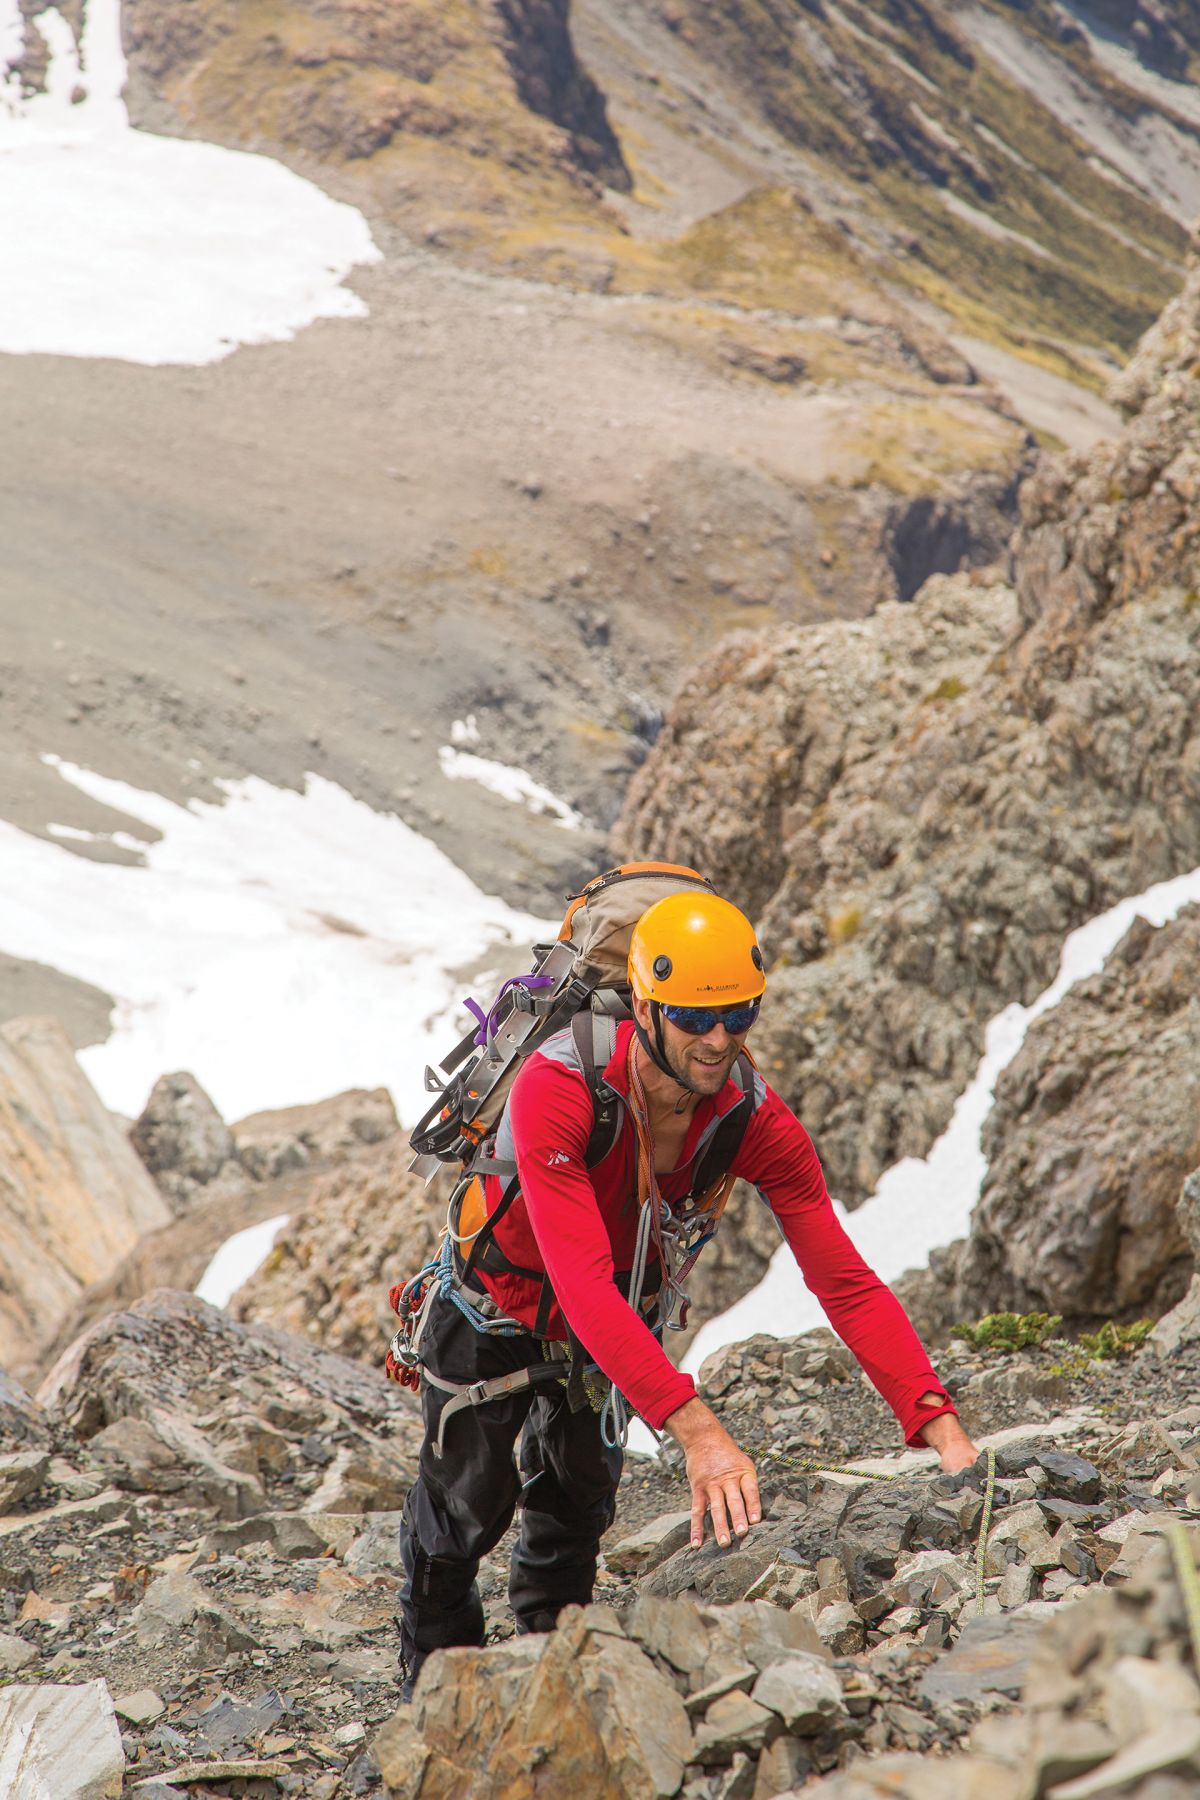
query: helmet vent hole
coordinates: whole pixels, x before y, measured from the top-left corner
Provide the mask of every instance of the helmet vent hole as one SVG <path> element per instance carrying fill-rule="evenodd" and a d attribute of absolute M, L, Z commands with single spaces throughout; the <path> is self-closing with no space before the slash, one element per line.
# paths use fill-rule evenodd
<path fill-rule="evenodd" d="M 670 977 L 673 967 L 671 958 L 665 955 L 660 955 L 654 959 L 652 967 L 654 976 L 657 980 L 664 981 Z"/>
<path fill-rule="evenodd" d="M 764 967 L 763 958 L 759 946 L 756 944 L 751 947 L 751 960 L 756 970 L 761 973 Z"/>

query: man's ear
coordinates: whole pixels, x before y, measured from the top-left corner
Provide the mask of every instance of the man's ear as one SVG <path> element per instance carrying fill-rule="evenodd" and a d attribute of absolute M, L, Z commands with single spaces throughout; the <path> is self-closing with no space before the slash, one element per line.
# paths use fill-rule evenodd
<path fill-rule="evenodd" d="M 645 1030 L 649 1031 L 652 1024 L 652 1015 L 650 1002 L 646 999 L 638 996 L 631 996 L 631 1003 L 633 1014 L 636 1020 Z"/>

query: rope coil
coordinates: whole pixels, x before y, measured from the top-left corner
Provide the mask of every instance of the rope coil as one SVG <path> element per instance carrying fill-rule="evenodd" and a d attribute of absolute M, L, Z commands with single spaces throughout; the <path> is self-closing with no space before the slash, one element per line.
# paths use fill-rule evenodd
<path fill-rule="evenodd" d="M 1187 1531 L 1181 1523 L 1171 1523 L 1166 1532 L 1183 1600 L 1191 1643 L 1194 1670 L 1200 1671 L 1200 1580 Z"/>
<path fill-rule="evenodd" d="M 996 1480 L 996 1450 L 989 1447 L 986 1452 L 987 1462 L 987 1475 L 976 1557 L 976 1596 L 977 1616 L 983 1616 L 985 1599 L 985 1565 L 994 1499 Z"/>

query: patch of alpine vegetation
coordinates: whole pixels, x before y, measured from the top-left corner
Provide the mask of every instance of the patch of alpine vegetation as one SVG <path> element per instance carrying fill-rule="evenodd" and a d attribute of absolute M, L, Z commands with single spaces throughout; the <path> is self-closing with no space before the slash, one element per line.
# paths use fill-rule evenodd
<path fill-rule="evenodd" d="M 1200 382 L 1200 271 L 1195 270 L 1118 385 L 1131 419 L 1120 438 L 1085 457 L 1044 460 L 1023 489 L 1011 587 L 1000 572 L 933 580 L 908 608 L 883 608 L 866 623 L 730 637 L 683 683 L 647 763 L 634 780 L 616 841 L 621 852 L 703 862 L 726 892 L 758 917 L 773 962 L 762 1026 L 768 1070 L 816 1134 L 833 1191 L 852 1203 L 899 1157 L 926 1153 L 978 1062 L 985 1022 L 1010 1000 L 1032 1001 L 1053 975 L 1066 934 L 1122 897 L 1200 866 L 1200 532 Z"/>
<path fill-rule="evenodd" d="M 122 0 L 122 27 L 130 71 L 130 110 L 137 122 L 238 145 L 267 145 L 282 155 L 361 166 L 383 203 L 401 162 L 410 157 L 409 181 L 422 175 L 424 157 L 438 153 L 443 201 L 482 199 L 501 171 L 558 188 L 560 203 L 570 206 L 570 187 L 589 171 L 620 187 L 629 180 L 598 89 L 575 59 L 567 26 L 568 0 L 510 0 L 495 8 L 458 0 L 323 6 L 314 0 L 272 0 L 250 20 L 232 0 L 202 0 L 182 11 L 168 0 Z"/>
<path fill-rule="evenodd" d="M 1153 99 L 1129 86 L 1092 52 L 1087 35 L 1063 33 L 1064 10 L 1048 3 L 962 7 L 891 0 L 797 3 L 793 0 L 655 0 L 655 9 L 671 28 L 738 81 L 782 137 L 859 187 L 855 204 L 889 233 L 900 279 L 984 334 L 1056 355 L 1050 337 L 1076 344 L 1127 344 L 1148 324 L 1176 281 L 1193 206 L 1167 203 L 1128 171 L 1140 129 L 1153 124 L 1178 191 L 1200 172 L 1197 123 L 1158 92 Z"/>

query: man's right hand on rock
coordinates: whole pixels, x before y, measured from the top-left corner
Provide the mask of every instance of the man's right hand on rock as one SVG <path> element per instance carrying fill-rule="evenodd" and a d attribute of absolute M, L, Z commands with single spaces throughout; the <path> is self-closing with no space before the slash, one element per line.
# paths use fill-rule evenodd
<path fill-rule="evenodd" d="M 750 1526 L 761 1521 L 762 1509 L 754 1464 L 738 1447 L 706 1404 L 695 1396 L 666 1419 L 665 1426 L 684 1451 L 692 1499 L 691 1542 L 694 1548 L 703 1543 L 705 1512 L 711 1513 L 717 1543 L 728 1547 L 732 1533 L 744 1537 Z"/>

